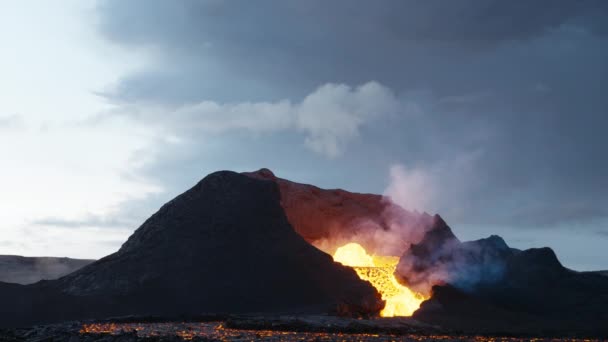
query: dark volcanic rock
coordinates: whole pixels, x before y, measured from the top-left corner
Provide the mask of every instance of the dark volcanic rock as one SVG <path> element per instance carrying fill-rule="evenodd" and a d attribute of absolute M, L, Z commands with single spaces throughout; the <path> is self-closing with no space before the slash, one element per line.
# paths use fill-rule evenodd
<path fill-rule="evenodd" d="M 473 292 L 465 292 L 449 285 L 433 287 L 432 299 L 424 302 L 419 310 L 415 312 L 414 318 L 424 322 L 440 325 L 444 328 L 465 331 L 469 333 L 511 334 L 519 334 L 531 336 L 577 337 L 601 337 L 608 338 L 608 316 L 606 306 L 608 302 L 606 291 L 608 283 L 599 279 L 573 274 L 560 280 L 565 284 L 547 282 L 544 286 L 532 286 L 526 289 L 525 284 L 519 284 L 519 288 L 501 286 L 483 289 Z"/>
<path fill-rule="evenodd" d="M 608 322 L 608 278 L 593 273 L 572 271 L 562 266 L 555 254 L 550 248 L 536 248 L 522 251 L 511 256 L 507 260 L 505 273 L 500 282 L 480 288 L 475 294 L 501 307 L 553 319 L 566 319 L 579 320 L 584 319 L 590 322 Z"/>
<path fill-rule="evenodd" d="M 41 280 L 47 280 L 56 279 L 75 271 L 93 262 L 95 260 L 48 257 L 27 257 L 12 255 L 0 255 L 0 282 L 24 284 L 31 284 Z"/>
<path fill-rule="evenodd" d="M 471 294 L 449 285 L 437 285 L 432 288 L 432 298 L 422 303 L 421 308 L 414 313 L 414 318 L 424 322 L 436 324 L 456 330 L 479 333 L 508 333 L 513 334 L 530 333 L 532 328 L 537 324 L 536 320 L 528 315 L 508 311 L 495 306 Z M 532 330 L 534 335 L 543 336 L 536 331 Z"/>
<path fill-rule="evenodd" d="M 608 270 L 603 270 L 605 271 L 596 271 L 592 273 L 594 273 L 604 276 L 608 277 Z"/>
<path fill-rule="evenodd" d="M 505 332 L 544 335 L 568 336 L 568 334 L 601 336 L 608 334 L 608 284 L 608 278 L 596 272 L 576 272 L 563 267 L 554 252 L 549 248 L 535 248 L 522 251 L 508 247 L 502 238 L 496 236 L 469 242 L 460 242 L 441 218 L 436 215 L 434 225 L 419 243 L 411 246 L 400 259 L 396 272 L 397 279 L 414 289 L 431 294 L 431 299 L 425 302 L 413 316 L 421 321 L 441 325 L 446 328 L 461 329 L 474 332 L 495 333 Z"/>
<path fill-rule="evenodd" d="M 165 205 L 139 228 L 118 251 L 56 281 L 45 282 L 17 290 L 32 293 L 50 293 L 49 298 L 65 297 L 66 306 L 55 310 L 64 318 L 98 318 L 111 315 L 144 314 L 170 315 L 195 314 L 206 312 L 262 312 L 376 314 L 384 306 L 378 293 L 369 283 L 361 281 L 353 270 L 333 262 L 332 258 L 309 244 L 291 228 L 279 203 L 279 191 L 273 182 L 257 180 L 233 172 L 223 171 L 209 175 L 195 186 Z M 28 303 L 33 310 L 48 304 L 43 301 Z M 95 303 L 84 307 L 74 308 L 75 303 Z M 0 309 L 1 314 L 10 315 L 11 310 Z"/>

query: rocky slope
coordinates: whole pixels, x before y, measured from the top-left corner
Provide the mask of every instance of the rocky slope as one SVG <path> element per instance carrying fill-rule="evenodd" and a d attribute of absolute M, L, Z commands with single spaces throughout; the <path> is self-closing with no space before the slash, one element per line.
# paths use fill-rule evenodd
<path fill-rule="evenodd" d="M 144 314 L 170 315 L 199 314 L 203 312 L 288 312 L 295 313 L 376 314 L 383 306 L 380 296 L 370 284 L 360 280 L 352 269 L 333 262 L 331 257 L 310 245 L 292 229 L 279 203 L 279 191 L 274 183 L 250 178 L 233 172 L 223 171 L 209 175 L 191 189 L 166 204 L 140 227 L 118 251 L 60 279 L 23 287 L 0 284 L 0 298 L 14 303 L 15 307 L 7 306 L 0 307 L 0 316 L 18 322 L 44 321 L 71 318 L 99 318 L 111 315 Z"/>
<path fill-rule="evenodd" d="M 371 254 L 400 256 L 411 243 L 420 241 L 426 232 L 434 227 L 434 218 L 427 214 L 408 211 L 395 204 L 388 198 L 380 195 L 349 192 L 341 189 L 322 189 L 313 185 L 298 183 L 277 177 L 269 169 L 262 169 L 244 174 L 257 179 L 270 180 L 276 183 L 280 189 L 281 203 L 290 222 L 296 231 L 310 243 L 331 254 L 340 246 L 350 242 L 356 242 L 360 244 Z"/>
<path fill-rule="evenodd" d="M 522 251 L 511 248 L 498 236 L 461 243 L 441 217 L 407 211 L 379 195 L 351 193 L 343 190 L 327 190 L 278 178 L 267 169 L 244 175 L 231 172 L 217 172 L 206 177 L 194 187 L 165 205 L 136 231 L 119 251 L 55 281 L 45 281 L 28 286 L 0 283 L 0 325 L 13 325 L 47 321 L 129 314 L 179 315 L 206 312 L 261 312 L 374 314 L 382 307 L 378 293 L 367 283 L 360 281 L 353 270 L 333 263 L 331 257 L 310 245 L 315 245 L 330 253 L 337 247 L 348 242 L 359 242 L 372 254 L 401 256 L 395 275 L 403 284 L 432 296 L 413 316 L 418 320 L 452 329 L 488 333 L 505 333 L 608 336 L 608 277 L 596 272 L 576 272 L 563 267 L 551 249 L 543 248 Z"/>
<path fill-rule="evenodd" d="M 75 271 L 93 262 L 95 260 L 48 257 L 27 257 L 11 255 L 0 255 L 0 282 L 24 284 L 31 284 L 41 280 L 47 280 L 56 279 Z"/>
<path fill-rule="evenodd" d="M 550 248 L 540 248 L 521 251 L 509 247 L 501 237 L 495 235 L 475 241 L 461 242 L 441 217 L 407 211 L 379 195 L 351 193 L 343 190 L 327 190 L 278 178 L 267 169 L 245 174 L 255 178 L 272 180 L 278 184 L 281 192 L 281 202 L 292 225 L 308 241 L 331 253 L 334 246 L 353 241 L 362 244 L 369 251 L 376 254 L 401 255 L 395 276 L 406 286 L 432 296 L 415 315 L 417 319 L 433 324 L 440 324 L 453 329 L 465 329 L 476 332 L 503 332 L 564 335 L 570 332 L 578 334 L 608 335 L 608 279 L 603 272 L 577 272 L 564 268 Z"/>
<path fill-rule="evenodd" d="M 503 332 L 561 336 L 578 335 L 608 336 L 608 282 L 608 278 L 596 272 L 576 272 L 563 267 L 554 252 L 549 248 L 534 248 L 522 251 L 509 248 L 501 238 L 496 236 L 471 242 L 460 242 L 446 227 L 428 232 L 424 239 L 403 255 L 397 269 L 398 279 L 415 288 L 432 286 L 431 299 L 423 304 L 413 317 L 422 321 L 441 325 L 445 328 L 460 329 L 486 333 Z"/>
<path fill-rule="evenodd" d="M 312 185 L 298 183 L 277 177 L 268 168 L 244 174 L 257 179 L 271 180 L 277 184 L 281 192 L 281 203 L 293 228 L 310 243 L 331 254 L 340 246 L 350 242 L 358 242 L 371 254 L 401 256 L 396 275 L 402 283 L 419 292 L 429 295 L 433 285 L 450 283 L 459 287 L 472 287 L 478 283 L 497 279 L 504 271 L 504 257 L 512 251 L 500 237 L 492 236 L 486 239 L 463 243 L 459 241 L 445 221 L 439 216 L 409 211 L 395 204 L 388 198 L 380 195 L 353 193 L 339 189 L 322 189 Z"/>

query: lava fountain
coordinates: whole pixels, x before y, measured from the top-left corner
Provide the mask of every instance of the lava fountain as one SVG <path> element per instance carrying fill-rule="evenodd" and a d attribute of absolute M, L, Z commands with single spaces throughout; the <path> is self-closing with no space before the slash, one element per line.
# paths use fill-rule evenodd
<path fill-rule="evenodd" d="M 425 299 L 422 295 L 413 291 L 399 283 L 394 276 L 394 274 L 399 258 L 394 256 L 370 256 L 363 247 L 356 243 L 349 243 L 338 248 L 333 256 L 334 261 L 353 268 L 361 279 L 370 282 L 378 291 L 386 302 L 385 308 L 380 313 L 381 317 L 410 316 L 420 307 L 420 305 Z"/>

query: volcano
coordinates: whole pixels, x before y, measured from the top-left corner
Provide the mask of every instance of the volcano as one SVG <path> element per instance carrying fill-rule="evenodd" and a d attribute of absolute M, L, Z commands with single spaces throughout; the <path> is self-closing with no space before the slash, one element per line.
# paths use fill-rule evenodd
<path fill-rule="evenodd" d="M 234 172 L 223 171 L 209 175 L 191 189 L 166 204 L 143 224 L 123 245 L 120 250 L 58 280 L 41 282 L 28 286 L 5 285 L 0 287 L 0 300 L 10 304 L 2 306 L 2 323 L 20 324 L 46 322 L 57 320 L 95 318 L 123 315 L 194 315 L 204 313 L 248 313 L 252 312 L 273 313 L 329 313 L 345 315 L 376 315 L 385 305 L 375 288 L 358 277 L 353 269 L 334 262 L 331 257 L 309 244 L 292 229 L 280 205 L 278 189 L 273 182 L 254 179 Z"/>
<path fill-rule="evenodd" d="M 166 317 L 192 317 L 206 313 L 309 314 L 323 314 L 362 317 L 413 315 L 416 320 L 445 328 L 470 332 L 607 336 L 608 331 L 608 278 L 602 272 L 578 272 L 564 268 L 550 248 L 540 248 L 521 251 L 508 246 L 503 239 L 495 235 L 477 241 L 461 242 L 441 216 L 405 210 L 381 195 L 353 193 L 338 189 L 324 189 L 279 178 L 266 169 L 241 174 L 229 171 L 220 171 L 207 176 L 192 188 L 169 202 L 142 224 L 118 251 L 61 278 L 28 285 L 0 283 L 0 325 L 13 326 L 129 315 L 152 315 Z"/>
<path fill-rule="evenodd" d="M 277 184 L 281 192 L 281 203 L 294 229 L 310 243 L 333 255 L 337 249 L 349 243 L 357 243 L 372 255 L 399 257 L 394 274 L 398 282 L 416 294 L 428 298 L 412 316 L 418 320 L 452 329 L 486 333 L 500 332 L 558 336 L 583 335 L 608 336 L 608 279 L 603 272 L 579 272 L 565 268 L 551 249 L 547 247 L 522 250 L 509 247 L 501 237 L 493 235 L 481 240 L 461 242 L 455 235 L 447 223 L 438 215 L 409 211 L 393 203 L 390 199 L 379 195 L 353 193 L 339 189 L 321 189 L 312 185 L 297 183 L 276 177 L 270 170 L 263 169 L 246 174 L 254 178 L 271 180 Z"/>

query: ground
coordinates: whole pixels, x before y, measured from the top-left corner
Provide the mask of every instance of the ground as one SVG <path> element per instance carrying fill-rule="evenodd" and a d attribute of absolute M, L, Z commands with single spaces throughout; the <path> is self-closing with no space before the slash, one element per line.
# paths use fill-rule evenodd
<path fill-rule="evenodd" d="M 132 317 L 98 322 L 68 322 L 60 324 L 37 326 L 29 328 L 0 330 L 0 341 L 178 341 L 186 340 L 199 341 L 416 341 L 553 341 L 557 338 L 502 336 L 480 336 L 468 335 L 454 331 L 447 331 L 421 323 L 409 318 L 356 319 L 327 316 L 277 316 L 273 317 L 259 316 L 208 316 L 195 321 L 170 322 L 157 318 Z"/>

